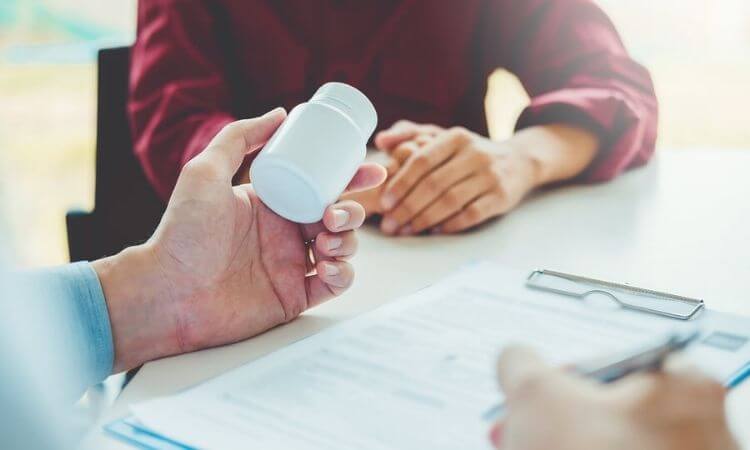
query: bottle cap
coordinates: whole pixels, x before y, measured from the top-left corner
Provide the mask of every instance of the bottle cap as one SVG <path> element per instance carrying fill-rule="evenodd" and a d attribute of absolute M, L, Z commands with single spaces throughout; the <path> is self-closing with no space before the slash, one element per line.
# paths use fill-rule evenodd
<path fill-rule="evenodd" d="M 347 84 L 336 82 L 330 82 L 321 86 L 315 93 L 310 101 L 314 103 L 323 103 L 340 110 L 350 118 L 358 127 L 365 143 L 369 140 L 377 125 L 377 114 L 375 108 L 367 97 L 359 90 Z"/>

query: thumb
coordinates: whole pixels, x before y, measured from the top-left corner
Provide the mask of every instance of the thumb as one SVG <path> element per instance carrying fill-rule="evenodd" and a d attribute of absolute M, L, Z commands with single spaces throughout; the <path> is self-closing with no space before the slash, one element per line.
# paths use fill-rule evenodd
<path fill-rule="evenodd" d="M 526 347 L 520 346 L 508 346 L 502 353 L 498 365 L 498 374 L 501 388 L 507 397 L 511 397 L 525 383 L 534 378 L 549 371 L 549 366 L 544 363 L 534 351 Z"/>
<path fill-rule="evenodd" d="M 286 111 L 279 107 L 257 118 L 246 119 L 233 122 L 224 127 L 211 141 L 201 156 L 211 162 L 212 166 L 216 168 L 229 178 L 233 177 L 236 172 L 240 167 L 247 153 L 254 151 L 262 147 L 270 138 L 286 117 Z"/>

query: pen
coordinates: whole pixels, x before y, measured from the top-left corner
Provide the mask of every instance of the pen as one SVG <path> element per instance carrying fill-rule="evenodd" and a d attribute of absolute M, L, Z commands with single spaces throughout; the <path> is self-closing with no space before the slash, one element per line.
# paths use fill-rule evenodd
<path fill-rule="evenodd" d="M 673 333 L 655 343 L 644 348 L 640 348 L 623 355 L 601 358 L 585 363 L 575 365 L 572 371 L 584 377 L 594 379 L 602 383 L 611 383 L 635 372 L 648 372 L 661 370 L 665 360 L 672 354 L 683 350 L 698 338 L 701 334 L 699 330 L 693 329 L 689 331 Z M 488 421 L 501 419 L 505 411 L 505 403 L 500 403 L 490 408 L 483 414 L 483 418 Z"/>

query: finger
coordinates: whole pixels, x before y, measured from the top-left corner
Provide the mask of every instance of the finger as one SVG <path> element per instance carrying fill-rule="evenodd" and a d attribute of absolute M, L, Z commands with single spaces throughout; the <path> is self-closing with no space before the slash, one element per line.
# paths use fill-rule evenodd
<path fill-rule="evenodd" d="M 336 232 L 350 230 L 360 227 L 366 217 L 366 213 L 364 207 L 355 201 L 349 200 L 343 200 L 326 208 L 321 222 L 310 224 L 306 224 L 302 226 L 303 235 L 304 239 L 309 240 L 315 238 L 318 234 L 327 230 Z M 385 169 L 381 166 L 377 164 L 365 163 L 360 168 L 350 183 L 350 188 L 353 187 L 355 191 L 371 189 L 380 185 L 385 178 L 386 174 Z"/>
<path fill-rule="evenodd" d="M 322 222 L 327 230 L 333 232 L 339 232 L 357 229 L 362 225 L 365 219 L 365 213 L 364 209 L 360 204 L 350 200 L 345 200 L 328 207 L 324 213 Z"/>
<path fill-rule="evenodd" d="M 341 233 L 320 233 L 315 240 L 314 248 L 316 261 L 334 258 L 341 259 L 348 258 L 354 255 L 356 251 L 358 243 L 356 234 L 352 231 Z"/>
<path fill-rule="evenodd" d="M 400 143 L 416 135 L 418 131 L 418 127 L 416 123 L 406 120 L 399 120 L 391 127 L 376 134 L 374 141 L 375 144 L 378 149 L 388 152 Z"/>
<path fill-rule="evenodd" d="M 493 176 L 487 172 L 464 180 L 447 190 L 438 200 L 431 204 L 425 209 L 411 220 L 411 226 L 414 233 L 420 233 L 425 230 L 436 226 L 456 214 L 464 208 L 492 189 L 495 182 Z"/>
<path fill-rule="evenodd" d="M 473 182 L 482 181 L 482 186 L 463 187 L 450 193 L 449 189 L 483 167 L 485 158 L 479 154 L 469 152 L 459 153 L 459 154 L 423 178 L 416 186 L 390 213 L 386 214 L 380 228 L 386 233 L 393 233 L 415 217 L 420 215 L 428 207 L 439 210 L 443 210 L 445 205 L 451 208 L 450 214 L 443 215 L 440 221 L 458 212 L 464 205 L 489 189 L 487 180 L 472 178 Z M 473 195 L 467 198 L 467 191 Z M 436 200 L 440 204 L 434 206 Z M 432 222 L 433 226 L 440 222 Z M 460 198 L 453 195 L 454 194 L 460 195 Z M 420 231 L 428 227 L 424 226 Z M 478 188 L 480 192 L 475 192 Z"/>
<path fill-rule="evenodd" d="M 380 165 L 375 163 L 364 163 L 359 168 L 350 182 L 346 189 L 346 192 L 353 192 L 371 189 L 376 187 L 383 183 L 387 176 L 386 169 Z"/>
<path fill-rule="evenodd" d="M 395 160 L 402 165 L 414 154 L 418 153 L 419 148 L 415 141 L 410 140 L 402 143 L 391 153 L 391 157 Z"/>
<path fill-rule="evenodd" d="M 667 367 L 664 371 L 633 374 L 613 384 L 610 394 L 621 398 L 625 404 L 635 408 L 641 408 L 645 405 L 663 403 L 670 401 L 679 401 L 685 398 L 689 398 L 693 401 L 701 403 L 706 407 L 710 404 L 721 404 L 727 391 L 724 385 L 699 370 L 685 365 L 677 368 Z"/>
<path fill-rule="evenodd" d="M 247 154 L 260 148 L 267 142 L 286 117 L 286 111 L 282 108 L 277 108 L 260 117 L 233 122 L 223 128 L 211 141 L 205 150 L 196 159 L 208 163 L 217 171 L 219 176 L 224 177 L 231 181 Z"/>
<path fill-rule="evenodd" d="M 341 261 L 319 261 L 316 265 L 316 274 L 305 277 L 305 284 L 308 301 L 308 307 L 314 307 L 346 291 L 352 283 L 354 278 L 354 272 L 353 268 L 349 263 Z"/>
<path fill-rule="evenodd" d="M 507 397 L 512 397 L 525 384 L 552 371 L 550 367 L 541 360 L 537 353 L 528 347 L 514 345 L 506 348 L 502 353 L 498 363 L 497 370 L 501 388 Z"/>
<path fill-rule="evenodd" d="M 365 210 L 367 217 L 381 213 L 380 204 L 380 195 L 382 191 L 381 187 L 376 188 L 365 191 L 361 191 L 350 193 L 344 193 L 340 199 L 340 201 L 347 200 L 351 200 L 360 204 Z"/>
<path fill-rule="evenodd" d="M 414 141 L 420 148 L 430 143 L 434 140 L 434 135 L 428 134 L 420 134 L 414 138 Z"/>
<path fill-rule="evenodd" d="M 376 135 L 374 142 L 377 148 L 384 151 L 389 152 L 402 142 L 412 139 L 421 134 L 434 136 L 443 131 L 443 129 L 433 124 L 419 124 L 406 120 L 400 120 L 394 124 L 391 128 L 382 131 Z"/>
<path fill-rule="evenodd" d="M 387 172 L 387 179 L 395 175 L 396 172 L 400 169 L 401 165 L 401 163 L 397 160 L 393 158 L 392 158 L 386 163 L 385 167 Z"/>
<path fill-rule="evenodd" d="M 329 231 L 332 232 L 339 232 L 353 230 L 360 227 L 364 223 L 365 217 L 365 210 L 360 204 L 351 200 L 343 200 L 333 205 L 329 206 L 324 212 L 323 219 L 319 222 L 311 224 L 306 224 L 302 226 L 303 239 L 308 240 L 316 238 L 321 233 Z"/>
<path fill-rule="evenodd" d="M 400 143 L 413 137 L 418 133 L 419 127 L 417 124 L 409 120 L 399 120 L 391 126 L 391 127 L 376 134 L 374 142 L 377 148 L 384 151 L 389 152 L 395 148 Z"/>
<path fill-rule="evenodd" d="M 465 230 L 480 224 L 489 219 L 497 216 L 504 212 L 503 206 L 504 202 L 503 197 L 498 194 L 485 194 L 463 208 L 459 213 L 447 220 L 439 226 L 439 231 L 443 233 L 454 233 Z"/>
<path fill-rule="evenodd" d="M 435 141 L 424 148 L 416 155 L 410 158 L 396 175 L 386 184 L 382 200 L 382 205 L 386 211 L 396 206 L 421 179 L 435 168 L 450 158 L 468 142 L 469 137 L 465 132 L 453 131 L 440 135 Z"/>

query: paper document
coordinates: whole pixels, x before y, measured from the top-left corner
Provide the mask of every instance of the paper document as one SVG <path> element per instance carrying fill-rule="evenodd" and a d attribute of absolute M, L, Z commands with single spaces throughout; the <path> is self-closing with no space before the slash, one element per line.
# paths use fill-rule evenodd
<path fill-rule="evenodd" d="M 505 344 L 520 342 L 534 347 L 553 364 L 566 363 L 631 349 L 686 323 L 637 312 L 596 308 L 577 300 L 524 288 L 526 273 L 508 270 L 491 263 L 478 263 L 437 284 L 296 343 L 175 396 L 148 401 L 131 407 L 136 420 L 150 431 L 192 447 L 216 449 L 253 448 L 271 450 L 489 449 L 487 412 L 502 399 L 496 379 L 496 359 Z M 750 345 L 743 341 L 750 332 L 750 320 L 707 312 L 689 324 L 697 324 L 716 341 L 696 345 L 687 353 L 694 363 L 723 380 L 731 379 L 750 358 Z"/>

